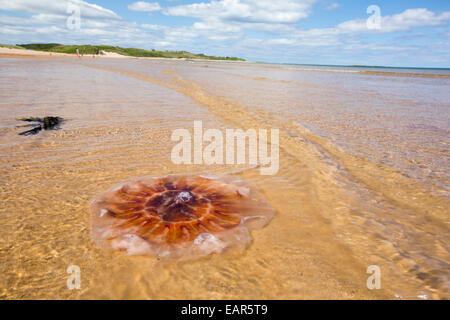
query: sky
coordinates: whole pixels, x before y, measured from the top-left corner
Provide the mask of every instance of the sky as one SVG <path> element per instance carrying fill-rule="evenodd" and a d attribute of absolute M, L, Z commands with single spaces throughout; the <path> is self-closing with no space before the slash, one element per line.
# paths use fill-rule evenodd
<path fill-rule="evenodd" d="M 75 0 L 0 0 L 0 43 L 7 44 L 36 43 L 87 44 L 103 44 L 159 50 L 181 50 L 219 56 L 237 56 L 248 60 L 281 63 L 340 65 L 364 65 L 450 68 L 450 0 L 430 0 L 426 1 L 406 0 L 251 0 L 169 0 L 163 1 Z"/>

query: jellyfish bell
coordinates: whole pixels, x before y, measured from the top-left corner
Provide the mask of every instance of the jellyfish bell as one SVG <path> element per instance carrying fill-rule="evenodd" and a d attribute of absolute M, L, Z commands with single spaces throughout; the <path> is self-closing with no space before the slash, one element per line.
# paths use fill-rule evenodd
<path fill-rule="evenodd" d="M 149 255 L 161 258 L 191 259 L 214 253 L 221 253 L 226 249 L 234 246 L 244 249 L 251 243 L 251 236 L 249 230 L 262 227 L 270 221 L 275 212 L 263 195 L 253 186 L 238 177 L 202 175 L 170 175 L 159 177 L 155 176 L 140 178 L 123 182 L 117 186 L 96 196 L 91 203 L 91 237 L 99 246 L 109 249 L 126 251 L 129 255 Z"/>

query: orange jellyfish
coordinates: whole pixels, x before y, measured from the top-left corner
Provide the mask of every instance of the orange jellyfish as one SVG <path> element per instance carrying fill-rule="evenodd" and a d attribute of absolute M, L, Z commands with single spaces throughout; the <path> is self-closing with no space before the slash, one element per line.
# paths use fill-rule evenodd
<path fill-rule="evenodd" d="M 148 177 L 127 181 L 111 189 L 96 196 L 91 203 L 91 237 L 100 247 L 126 251 L 131 255 L 150 255 L 162 258 L 190 259 L 207 255 L 211 253 L 219 253 L 231 246 L 247 247 L 251 241 L 249 229 L 260 228 L 267 224 L 276 213 L 263 195 L 239 177 L 194 175 L 170 175 L 161 177 Z"/>

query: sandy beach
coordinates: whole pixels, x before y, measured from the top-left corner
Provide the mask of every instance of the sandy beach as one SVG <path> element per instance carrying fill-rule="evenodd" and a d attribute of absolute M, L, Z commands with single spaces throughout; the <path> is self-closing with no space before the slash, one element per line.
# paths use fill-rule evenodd
<path fill-rule="evenodd" d="M 138 59 L 109 54 L 93 59 L 88 56 L 76 60 L 70 55 L 0 48 L 0 174 L 1 178 L 0 239 L 0 299 L 389 299 L 448 299 L 450 291 L 448 237 L 449 192 L 448 71 L 435 71 L 445 77 L 401 76 L 363 73 L 372 69 L 311 67 L 160 59 Z M 251 232 L 253 241 L 245 251 L 231 250 L 194 260 L 161 262 L 151 256 L 129 256 L 122 252 L 102 250 L 90 240 L 89 203 L 94 196 L 122 181 L 141 176 L 202 173 L 235 175 L 255 184 L 278 213 L 266 227 Z M 173 131 L 182 127 L 192 132 L 194 121 L 202 120 L 204 128 L 279 129 L 280 165 L 277 174 L 265 176 L 253 165 L 176 165 L 169 159 L 174 143 L 170 138 Z M 56 116 L 65 119 L 58 130 L 47 130 L 31 136 L 19 136 L 18 118 Z M 367 285 L 367 268 L 372 265 L 381 267 L 382 283 L 380 290 L 368 290 Z M 68 290 L 66 284 L 70 264 L 80 266 L 82 279 L 81 290 Z"/>

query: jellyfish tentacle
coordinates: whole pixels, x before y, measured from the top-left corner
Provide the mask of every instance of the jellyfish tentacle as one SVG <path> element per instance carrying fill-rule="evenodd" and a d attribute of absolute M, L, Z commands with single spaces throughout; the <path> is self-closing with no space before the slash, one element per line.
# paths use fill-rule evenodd
<path fill-rule="evenodd" d="M 137 213 L 139 214 L 134 214 L 134 216 L 124 222 L 121 223 L 115 226 L 116 229 L 122 229 L 122 230 L 126 229 L 130 229 L 135 228 L 145 221 L 145 219 L 142 213 Z"/>
<path fill-rule="evenodd" d="M 190 223 L 186 223 L 182 225 L 186 228 L 190 235 L 190 239 L 192 240 L 193 239 L 199 234 L 204 231 L 203 230 L 203 229 L 198 227 L 196 224 L 200 222 L 196 220 L 197 221 L 191 221 Z"/>
<path fill-rule="evenodd" d="M 166 242 L 168 241 L 164 241 L 165 236 L 167 233 L 169 228 L 167 223 L 165 222 L 160 222 L 153 230 L 146 235 L 148 238 L 154 241 L 161 242 Z"/>
<path fill-rule="evenodd" d="M 137 190 L 133 188 L 129 185 L 124 185 L 123 187 L 116 191 L 116 192 L 118 196 L 124 199 L 133 199 L 137 197 L 142 198 L 148 196 L 148 194 L 139 189 Z"/>
<path fill-rule="evenodd" d="M 222 231 L 225 229 L 215 222 L 213 220 L 211 217 L 208 216 L 201 219 L 201 224 L 210 232 L 215 232 Z"/>
<path fill-rule="evenodd" d="M 125 220 L 131 219 L 136 216 L 137 212 L 135 211 L 128 211 L 126 212 L 114 212 L 114 218 L 118 219 Z"/>
<path fill-rule="evenodd" d="M 212 219 L 221 226 L 228 229 L 229 228 L 234 227 L 240 224 L 242 218 L 236 215 L 224 215 L 217 212 L 213 212 L 212 215 Z"/>
<path fill-rule="evenodd" d="M 140 228 L 138 229 L 137 234 L 142 237 L 145 238 L 147 238 L 148 234 L 152 233 L 155 228 L 161 223 L 161 220 L 159 220 L 155 218 L 149 218 L 151 219 L 146 219 L 142 224 Z"/>
<path fill-rule="evenodd" d="M 124 203 L 122 204 L 109 204 L 109 205 L 105 207 L 110 210 L 118 213 L 121 212 L 134 212 L 141 211 L 145 208 L 140 204 L 134 203 Z"/>
<path fill-rule="evenodd" d="M 193 235 L 192 234 L 189 230 L 186 225 L 180 225 L 179 227 L 180 237 L 179 235 L 180 242 L 183 241 L 189 241 L 194 239 Z"/>
<path fill-rule="evenodd" d="M 180 242 L 181 232 L 180 228 L 179 228 L 178 224 L 174 223 L 170 223 L 169 225 L 169 229 L 167 237 L 168 242 L 171 243 L 175 243 Z"/>

